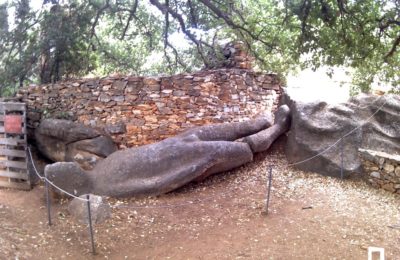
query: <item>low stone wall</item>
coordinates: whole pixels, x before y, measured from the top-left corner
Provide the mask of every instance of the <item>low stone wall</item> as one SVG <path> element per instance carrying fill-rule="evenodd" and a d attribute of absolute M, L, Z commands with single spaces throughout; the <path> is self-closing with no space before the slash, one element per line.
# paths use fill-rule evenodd
<path fill-rule="evenodd" d="M 359 151 L 362 161 L 364 169 L 367 175 L 368 181 L 371 185 L 375 187 L 384 189 L 394 193 L 400 194 L 400 155 L 396 155 L 388 154 L 383 152 L 361 149 Z"/>
<path fill-rule="evenodd" d="M 37 127 L 42 118 L 65 118 L 91 126 L 109 133 L 120 148 L 129 147 L 155 142 L 174 135 L 190 127 L 212 123 L 240 121 L 253 117 L 257 114 L 275 110 L 281 93 L 280 83 L 276 75 L 257 73 L 252 70 L 233 68 L 197 72 L 193 74 L 182 74 L 165 77 L 144 77 L 122 76 L 97 79 L 84 79 L 39 86 L 33 85 L 21 89 L 17 95 L 27 106 L 28 128 L 32 130 Z"/>

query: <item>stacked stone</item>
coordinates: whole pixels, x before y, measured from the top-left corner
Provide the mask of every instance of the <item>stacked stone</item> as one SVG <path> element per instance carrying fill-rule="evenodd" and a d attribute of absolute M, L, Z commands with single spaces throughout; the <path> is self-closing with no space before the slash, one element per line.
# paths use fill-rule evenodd
<path fill-rule="evenodd" d="M 240 121 L 248 119 L 259 113 L 271 112 L 277 107 L 282 88 L 276 75 L 257 73 L 249 70 L 235 69 L 217 69 L 219 70 L 203 71 L 192 74 L 182 74 L 166 77 L 110 77 L 99 79 L 85 79 L 38 86 L 32 85 L 19 91 L 18 97 L 27 104 L 28 114 L 28 126 L 31 130 L 37 127 L 42 118 L 62 118 L 80 122 L 109 133 L 120 148 L 129 147 L 155 142 L 174 135 L 190 127 L 212 123 Z"/>
<path fill-rule="evenodd" d="M 364 169 L 367 175 L 368 181 L 371 185 L 377 188 L 381 188 L 394 193 L 400 194 L 400 155 L 395 155 L 377 151 L 363 149 L 359 149 L 359 151 L 362 161 Z"/>
<path fill-rule="evenodd" d="M 244 51 L 243 43 L 235 43 L 234 48 L 237 50 L 234 55 L 233 59 L 235 63 L 235 67 L 242 69 L 251 69 L 252 67 L 252 63 L 254 59 L 251 55 L 250 57 L 246 51 Z"/>

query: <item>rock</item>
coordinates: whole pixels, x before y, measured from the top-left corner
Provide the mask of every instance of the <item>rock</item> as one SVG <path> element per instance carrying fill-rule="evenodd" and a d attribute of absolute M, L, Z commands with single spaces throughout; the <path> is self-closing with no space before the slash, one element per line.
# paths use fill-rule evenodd
<path fill-rule="evenodd" d="M 395 192 L 397 190 L 394 188 L 394 184 L 392 183 L 386 183 L 382 185 L 382 189 L 384 189 L 391 192 Z"/>
<path fill-rule="evenodd" d="M 127 84 L 127 81 L 115 81 L 112 86 L 113 86 L 113 88 L 120 90 L 124 90 Z"/>
<path fill-rule="evenodd" d="M 44 172 L 46 177 L 53 183 L 64 190 L 73 195 L 78 196 L 88 193 L 92 190 L 92 185 L 90 181 L 85 174 L 85 173 L 79 166 L 79 165 L 73 162 L 58 162 L 51 164 L 45 166 Z M 58 189 L 52 188 L 56 193 L 63 194 Z"/>
<path fill-rule="evenodd" d="M 398 177 L 400 177 L 400 166 L 397 166 L 395 170 L 395 175 Z"/>
<path fill-rule="evenodd" d="M 93 168 L 97 163 L 99 161 L 103 158 L 90 153 L 82 151 L 77 151 L 79 152 L 74 153 L 74 155 L 70 160 L 75 162 L 79 164 L 81 168 L 88 170 Z"/>
<path fill-rule="evenodd" d="M 366 95 L 353 98 L 346 103 L 338 104 L 329 104 L 325 102 L 319 102 L 303 103 L 298 100 L 294 100 L 285 93 L 283 102 L 289 105 L 292 112 L 292 122 L 286 147 L 286 154 L 290 163 L 295 163 L 296 167 L 302 170 L 316 172 L 326 175 L 339 177 L 341 166 L 341 150 L 343 145 L 343 166 L 345 177 L 354 172 L 362 172 L 361 163 L 358 154 L 358 148 L 372 149 L 394 154 L 400 150 L 400 125 L 394 122 L 400 122 L 400 97 L 396 95 L 387 95 L 380 98 Z M 322 152 L 322 154 L 310 160 L 307 159 L 313 157 Z M 345 137 L 342 142 L 337 142 L 341 137 Z M 307 161 L 296 164 L 304 160 Z"/>
<path fill-rule="evenodd" d="M 387 173 L 391 173 L 394 172 L 395 167 L 392 165 L 388 163 L 385 163 L 383 167 L 383 168 Z"/>
<path fill-rule="evenodd" d="M 126 125 L 122 122 L 117 122 L 119 123 L 107 125 L 105 128 L 105 131 L 110 134 L 122 134 L 126 133 Z"/>
<path fill-rule="evenodd" d="M 381 177 L 379 172 L 373 172 L 369 175 L 372 177 L 380 179 L 380 177 Z"/>
<path fill-rule="evenodd" d="M 380 185 L 374 180 L 376 179 L 368 179 L 368 182 L 375 188 L 380 188 Z"/>
<path fill-rule="evenodd" d="M 106 203 L 104 203 L 103 198 L 100 196 L 89 194 L 90 207 L 92 223 L 94 224 L 98 224 L 103 222 L 111 217 L 111 210 L 110 206 Z M 89 224 L 88 215 L 88 211 L 87 202 L 75 198 L 68 204 L 68 212 L 76 219 L 80 222 L 84 224 Z M 85 194 L 78 197 L 83 199 L 87 199 L 87 195 Z"/>
<path fill-rule="evenodd" d="M 103 158 L 116 151 L 118 149 L 110 137 L 106 136 L 94 129 L 71 121 L 55 119 L 47 119 L 42 121 L 38 128 L 35 130 L 35 135 L 37 146 L 40 152 L 49 159 L 56 162 L 73 161 L 77 162 L 85 169 L 92 169 L 95 163 Z"/>

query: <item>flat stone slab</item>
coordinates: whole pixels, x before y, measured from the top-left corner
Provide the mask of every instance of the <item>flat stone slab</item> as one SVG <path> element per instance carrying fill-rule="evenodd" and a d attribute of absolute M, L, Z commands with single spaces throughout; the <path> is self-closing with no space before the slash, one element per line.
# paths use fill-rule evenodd
<path fill-rule="evenodd" d="M 391 160 L 395 162 L 400 163 L 400 154 L 391 154 L 384 152 L 372 150 L 359 148 L 358 150 L 361 156 L 366 157 L 364 158 L 368 159 L 372 157 L 380 157 L 386 159 Z"/>

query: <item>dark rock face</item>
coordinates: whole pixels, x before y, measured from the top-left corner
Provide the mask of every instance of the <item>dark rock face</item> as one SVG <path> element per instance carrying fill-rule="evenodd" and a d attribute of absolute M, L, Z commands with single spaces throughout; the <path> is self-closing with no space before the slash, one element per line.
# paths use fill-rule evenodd
<path fill-rule="evenodd" d="M 83 169 L 91 170 L 97 162 L 117 150 L 117 148 L 110 137 L 102 135 L 99 131 L 83 125 L 66 120 L 52 119 L 43 120 L 35 132 L 35 136 L 38 148 L 41 153 L 51 160 L 56 162 L 69 161 L 77 162 Z"/>
<path fill-rule="evenodd" d="M 332 146 L 328 151 L 317 157 L 294 166 L 300 169 L 338 177 L 341 172 L 341 150 L 343 146 L 343 161 L 344 175 L 348 177 L 349 173 L 361 171 L 361 162 L 358 155 L 358 148 L 378 150 L 389 153 L 400 153 L 400 97 L 396 95 L 388 95 L 380 97 L 363 95 L 352 99 L 347 103 L 337 104 L 329 104 L 325 102 L 303 103 L 293 100 L 285 94 L 285 102 L 290 106 L 292 113 L 292 122 L 287 144 L 286 154 L 290 163 L 300 162 L 317 154 Z M 345 136 L 341 142 L 335 143 L 339 138 Z"/>
<path fill-rule="evenodd" d="M 229 170 L 253 160 L 253 145 L 259 151 L 267 150 L 274 140 L 288 129 L 289 107 L 283 106 L 278 111 L 275 118 L 275 124 L 272 125 L 271 117 L 263 117 L 243 122 L 211 125 L 194 128 L 175 137 L 169 138 L 154 144 L 117 151 L 98 163 L 92 171 L 88 172 L 81 171 L 71 176 L 67 165 L 58 164 L 55 168 L 56 176 L 46 173 L 56 184 L 71 192 L 79 191 L 78 195 L 90 192 L 97 195 L 120 197 L 163 194 L 178 188 L 194 180 L 201 180 L 213 174 Z M 82 187 L 78 187 L 67 184 L 81 178 L 86 179 L 81 181 Z M 54 170 L 50 166 L 47 170 Z M 260 145 L 254 143 L 260 141 Z"/>

